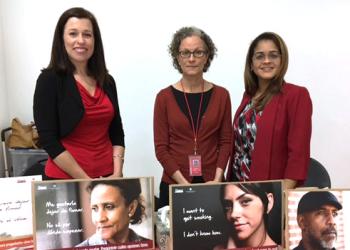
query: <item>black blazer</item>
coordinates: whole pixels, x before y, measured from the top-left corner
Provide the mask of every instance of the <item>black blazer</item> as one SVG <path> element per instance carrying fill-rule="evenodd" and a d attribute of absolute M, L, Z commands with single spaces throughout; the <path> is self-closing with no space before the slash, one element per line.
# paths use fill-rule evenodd
<path fill-rule="evenodd" d="M 73 74 L 61 74 L 57 73 L 52 70 L 44 70 L 39 76 L 37 80 L 34 96 L 33 107 L 34 120 L 39 133 L 40 143 L 52 159 L 53 159 L 65 150 L 64 146 L 61 144 L 60 139 L 70 134 L 81 120 L 85 112 L 81 97 L 74 78 Z M 117 145 L 124 146 L 124 134 L 119 109 L 116 85 L 111 75 L 108 80 L 103 84 L 103 89 L 114 106 L 115 115 L 110 125 L 109 131 L 109 135 L 112 145 Z"/>

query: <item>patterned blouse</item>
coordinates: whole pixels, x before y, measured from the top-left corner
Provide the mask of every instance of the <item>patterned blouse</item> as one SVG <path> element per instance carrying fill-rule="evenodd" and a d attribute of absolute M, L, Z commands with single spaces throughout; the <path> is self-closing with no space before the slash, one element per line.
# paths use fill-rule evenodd
<path fill-rule="evenodd" d="M 235 140 L 234 145 L 235 152 L 233 162 L 233 173 L 236 178 L 241 181 L 249 180 L 250 173 L 251 159 L 251 154 L 254 149 L 254 143 L 256 139 L 257 127 L 257 122 L 262 115 L 262 111 L 256 112 L 256 110 L 252 108 L 252 102 L 250 101 L 245 107 L 234 124 L 234 136 Z"/>

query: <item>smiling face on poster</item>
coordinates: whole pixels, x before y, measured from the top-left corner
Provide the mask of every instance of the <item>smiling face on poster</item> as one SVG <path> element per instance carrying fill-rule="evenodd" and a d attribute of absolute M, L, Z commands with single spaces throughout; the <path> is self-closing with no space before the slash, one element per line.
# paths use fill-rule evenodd
<path fill-rule="evenodd" d="M 229 245 L 240 246 L 263 246 L 276 245 L 276 244 L 267 233 L 267 217 L 274 204 L 274 199 L 272 191 L 267 193 L 260 191 L 261 188 L 255 184 L 243 184 L 228 184 L 224 186 L 222 201 L 225 212 L 226 218 L 231 224 L 230 232 L 228 241 L 233 241 L 235 242 Z"/>
<path fill-rule="evenodd" d="M 280 180 L 273 182 L 257 182 L 233 183 L 211 184 L 200 184 L 188 186 L 174 185 L 171 187 L 172 235 L 174 249 L 180 249 L 183 247 L 193 247 L 196 249 L 233 249 L 245 247 L 249 247 L 253 249 L 268 247 L 272 249 L 277 249 L 282 240 L 282 206 L 282 198 L 281 194 L 282 190 L 282 184 Z M 210 196 L 210 202 L 207 201 Z"/>

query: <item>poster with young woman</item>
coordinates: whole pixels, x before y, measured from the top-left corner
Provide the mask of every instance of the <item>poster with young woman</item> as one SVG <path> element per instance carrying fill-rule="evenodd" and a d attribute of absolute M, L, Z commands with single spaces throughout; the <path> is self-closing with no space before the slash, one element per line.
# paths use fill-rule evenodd
<path fill-rule="evenodd" d="M 145 177 L 141 178 L 114 179 L 74 180 L 37 182 L 33 183 L 33 209 L 35 213 L 34 220 L 34 242 L 37 249 L 82 249 L 127 249 L 149 249 L 154 247 L 153 218 L 153 177 Z"/>
<path fill-rule="evenodd" d="M 179 185 L 171 185 L 171 237 L 173 241 L 173 249 L 180 249 L 216 250 L 227 249 L 278 249 L 282 241 L 282 181 L 271 181 L 267 182 L 232 182 L 216 184 L 197 184 L 189 186 Z"/>

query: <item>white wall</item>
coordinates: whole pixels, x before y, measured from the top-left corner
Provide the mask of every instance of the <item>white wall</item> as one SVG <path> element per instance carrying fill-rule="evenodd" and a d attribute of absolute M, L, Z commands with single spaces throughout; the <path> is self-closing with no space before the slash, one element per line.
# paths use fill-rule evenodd
<path fill-rule="evenodd" d="M 233 110 L 237 108 L 243 92 L 243 69 L 246 51 L 252 39 L 264 31 L 275 31 L 285 39 L 290 51 L 290 65 L 286 79 L 291 82 L 306 86 L 309 90 L 314 104 L 312 144 L 312 156 L 325 165 L 331 174 L 334 187 L 349 187 L 346 171 L 350 158 L 348 142 L 350 138 L 350 118 L 348 110 L 350 106 L 348 73 L 350 68 L 350 36 L 348 31 L 350 2 L 338 0 L 310 0 L 306 1 L 286 0 L 215 1 L 203 0 L 180 0 L 176 1 L 160 0 L 137 1 L 107 0 L 74 1 L 2 0 L 2 18 L 6 75 L 6 82 L 8 101 L 8 121 L 16 115 L 26 122 L 32 120 L 32 97 L 36 80 L 41 68 L 46 67 L 49 61 L 53 33 L 57 21 L 61 13 L 68 8 L 75 6 L 82 6 L 93 12 L 98 19 L 104 42 L 107 65 L 112 75 L 116 78 L 122 115 L 126 136 L 126 150 L 125 176 L 156 176 L 156 187 L 159 181 L 162 170 L 154 155 L 152 120 L 155 95 L 161 89 L 178 80 L 180 76 L 173 68 L 167 50 L 172 34 L 182 26 L 194 25 L 203 29 L 212 37 L 218 48 L 218 54 L 205 78 L 227 88 L 231 94 Z"/>
<path fill-rule="evenodd" d="M 0 0 L 0 128 L 1 130 L 6 127 L 8 127 L 8 120 L 7 103 L 7 99 L 6 95 L 7 91 L 6 84 L 4 58 L 4 46 L 3 42 L 2 21 L 2 16 L 3 9 L 2 4 L 2 0 Z M 4 168 L 3 153 L 1 149 L 0 156 L 0 176 L 4 176 Z"/>

